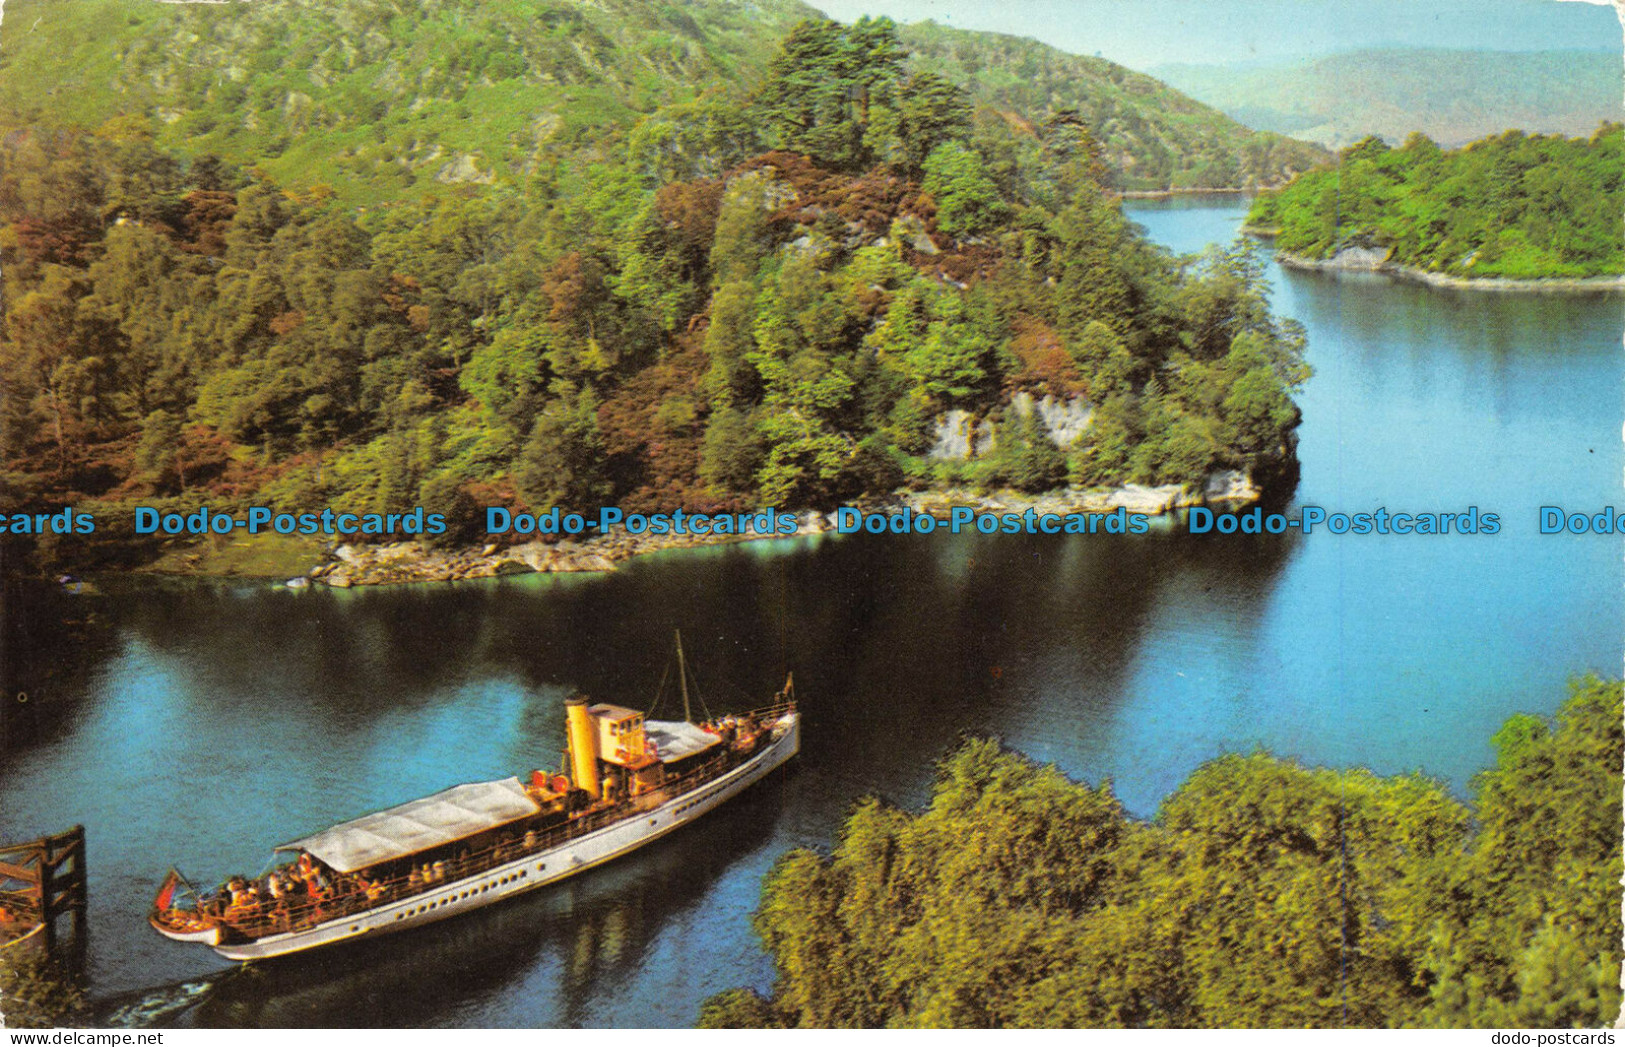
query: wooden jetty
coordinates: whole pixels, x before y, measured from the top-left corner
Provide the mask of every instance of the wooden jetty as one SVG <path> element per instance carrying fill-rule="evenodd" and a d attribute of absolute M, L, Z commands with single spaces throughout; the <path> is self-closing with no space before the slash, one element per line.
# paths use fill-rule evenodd
<path fill-rule="evenodd" d="M 37 944 L 49 958 L 55 956 L 66 945 L 77 953 L 85 943 L 87 896 L 84 826 L 77 825 L 62 833 L 16 844 L 0 843 L 0 951 Z M 65 917 L 69 920 L 69 936 L 64 939 L 57 924 Z"/>

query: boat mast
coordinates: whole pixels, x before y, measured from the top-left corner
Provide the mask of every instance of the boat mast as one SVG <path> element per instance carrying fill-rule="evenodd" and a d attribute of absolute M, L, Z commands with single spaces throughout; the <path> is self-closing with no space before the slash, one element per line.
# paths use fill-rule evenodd
<path fill-rule="evenodd" d="M 675 630 L 676 636 L 676 644 L 680 678 L 684 707 L 684 721 L 692 723 L 686 669 L 681 639 L 680 630 Z"/>

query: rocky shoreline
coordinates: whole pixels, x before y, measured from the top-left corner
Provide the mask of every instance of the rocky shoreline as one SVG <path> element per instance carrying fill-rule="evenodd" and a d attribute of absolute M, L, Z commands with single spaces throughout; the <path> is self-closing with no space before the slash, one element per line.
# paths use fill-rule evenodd
<path fill-rule="evenodd" d="M 609 572 L 630 558 L 666 550 L 820 534 L 833 530 L 833 517 L 812 510 L 797 515 L 796 535 L 633 535 L 622 533 L 583 540 L 535 541 L 519 545 L 439 549 L 414 541 L 370 545 L 346 544 L 332 548 L 323 562 L 284 584 L 297 589 L 315 584 L 336 588 L 421 582 L 446 582 L 533 573 Z M 1214 474 L 1201 489 L 1176 485 L 1153 487 L 1129 485 L 1113 489 L 1071 489 L 1032 496 L 1008 491 L 985 494 L 959 489 L 901 493 L 864 503 L 865 509 L 905 508 L 940 516 L 961 505 L 988 512 L 1109 512 L 1119 509 L 1158 517 L 1200 504 L 1236 508 L 1256 503 L 1263 494 L 1245 473 L 1228 471 Z"/>
<path fill-rule="evenodd" d="M 302 579 L 292 579 L 286 584 L 297 588 L 301 580 L 337 588 L 417 582 L 446 582 L 534 573 L 611 572 L 626 559 L 666 550 L 787 537 L 782 535 L 633 535 L 622 533 L 579 541 L 567 539 L 552 543 L 537 541 L 504 547 L 496 544 L 458 549 L 438 549 L 413 540 L 372 545 L 342 544 L 333 549 L 327 561 L 312 568 Z M 822 533 L 826 528 L 823 516 L 809 511 L 798 516 L 798 535 Z"/>
<path fill-rule="evenodd" d="M 1355 272 L 1378 273 L 1398 279 L 1444 288 L 1491 291 L 1564 293 L 1625 290 L 1625 275 L 1576 278 L 1558 277 L 1523 279 L 1493 277 L 1469 278 L 1428 271 L 1391 262 L 1387 251 L 1381 249 L 1347 247 L 1328 259 L 1315 259 L 1277 250 L 1275 258 L 1283 267 L 1300 270 L 1339 273 Z M 1273 235 L 1273 230 L 1244 226 L 1241 232 L 1267 238 Z"/>

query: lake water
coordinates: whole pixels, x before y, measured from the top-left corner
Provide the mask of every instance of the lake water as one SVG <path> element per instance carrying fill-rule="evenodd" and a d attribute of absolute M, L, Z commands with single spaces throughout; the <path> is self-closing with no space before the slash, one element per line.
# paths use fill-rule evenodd
<path fill-rule="evenodd" d="M 1111 778 L 1130 810 L 1147 815 L 1200 762 L 1227 751 L 1264 748 L 1314 764 L 1428 772 L 1465 795 L 1471 775 L 1491 760 L 1490 735 L 1510 712 L 1555 710 L 1575 672 L 1619 673 L 1624 584 L 1618 538 L 1537 534 L 1540 505 L 1597 511 L 1621 498 L 1622 298 L 1468 294 L 1367 279 L 1271 271 L 1279 311 L 1307 325 L 1315 376 L 1304 391 L 1299 502 L 1339 511 L 1498 512 L 1498 536 L 1187 536 L 816 538 L 660 554 L 606 576 L 525 577 L 452 585 L 293 592 L 258 583 L 99 579 L 104 595 L 88 598 L 13 586 L 3 598 L 5 675 L 34 687 L 25 706 L 10 700 L 0 764 L 0 840 L 87 825 L 91 875 L 90 991 L 105 1020 L 197 1025 L 651 1026 L 692 1024 L 706 995 L 737 985 L 769 986 L 773 970 L 748 926 L 763 874 L 788 847 L 826 846 L 855 799 L 872 792 L 909 805 L 927 796 L 933 762 L 967 733 L 988 733 L 1081 779 Z M 198 879 L 261 869 L 270 847 L 346 818 L 466 781 L 558 765 L 564 699 L 574 688 L 627 705 L 646 706 L 668 665 L 672 629 L 681 628 L 706 701 L 715 710 L 763 704 L 793 668 L 805 718 L 801 760 L 695 828 L 540 894 L 445 924 L 328 954 L 244 970 L 151 933 L 143 914 L 171 862 Z M 1135 204 L 1134 214 L 1157 240 L 1183 251 L 1232 238 L 1246 205 L 1238 197 Z"/>

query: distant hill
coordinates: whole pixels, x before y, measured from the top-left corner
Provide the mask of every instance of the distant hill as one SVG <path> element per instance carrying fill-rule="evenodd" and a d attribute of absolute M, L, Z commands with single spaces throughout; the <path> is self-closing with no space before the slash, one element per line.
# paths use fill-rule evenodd
<path fill-rule="evenodd" d="M 760 80 L 787 29 L 819 12 L 795 0 L 564 3 L 557 0 L 453 0 L 170 4 L 141 0 L 11 0 L 0 58 L 0 122 L 14 126 L 63 125 L 94 129 L 115 117 L 147 122 L 160 147 L 257 166 L 286 186 L 327 184 L 343 199 L 366 204 L 455 184 L 518 179 L 563 159 L 595 156 L 654 110 L 703 98 L 738 99 Z M 921 53 L 917 63 L 965 86 L 976 100 L 1037 123 L 1056 109 L 1076 109 L 1101 140 L 1122 188 L 1280 183 L 1322 157 L 1316 149 L 1249 129 L 1147 77 L 1102 60 L 1069 55 L 1030 40 L 950 30 L 928 24 L 905 29 L 904 42 Z"/>
<path fill-rule="evenodd" d="M 1030 116 L 1066 109 L 1075 110 L 1102 143 L 1121 189 L 1144 189 L 1247 186 L 1276 183 L 1329 157 L 1312 145 L 1273 133 L 1256 131 L 1156 79 L 1101 58 L 1069 54 L 1029 38 L 953 29 L 929 21 L 902 26 L 902 38 L 914 53 L 914 65 L 962 85 L 978 102 Z"/>
<path fill-rule="evenodd" d="M 137 0 L 12 0 L 0 55 L 0 119 L 25 125 L 66 124 L 92 129 L 123 113 L 151 119 L 158 145 L 194 155 L 205 152 L 259 167 L 285 185 L 331 184 L 342 196 L 375 201 L 398 191 L 524 175 L 546 156 L 593 149 L 661 105 L 685 102 L 720 84 L 757 78 L 790 26 L 819 12 L 794 0 L 688 0 L 680 5 L 613 0 L 584 4 L 522 0 L 396 3 L 378 1 L 175 4 Z"/>
<path fill-rule="evenodd" d="M 1150 70 L 1167 83 L 1249 125 L 1338 148 L 1375 133 L 1396 145 L 1416 129 L 1448 147 L 1512 129 L 1577 136 L 1590 135 L 1603 120 L 1619 120 L 1622 110 L 1622 58 L 1618 51 L 1497 52 L 1433 49 L 1359 50 L 1282 64 L 1237 66 L 1167 65 Z"/>

